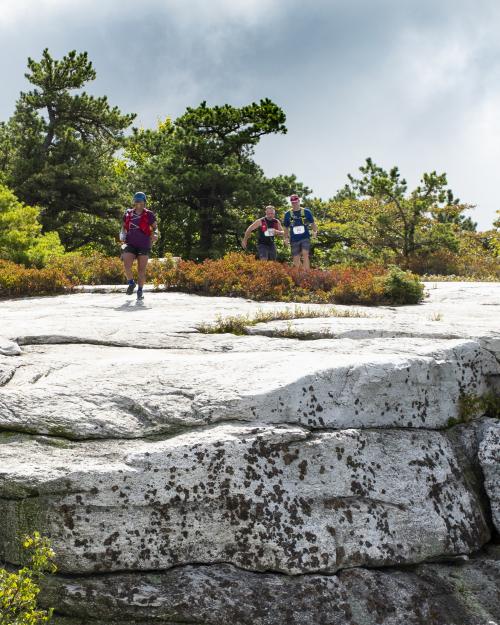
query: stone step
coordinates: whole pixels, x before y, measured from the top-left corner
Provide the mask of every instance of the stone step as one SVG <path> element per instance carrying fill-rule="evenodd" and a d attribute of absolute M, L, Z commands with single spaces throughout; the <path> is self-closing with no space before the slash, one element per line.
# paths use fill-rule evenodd
<path fill-rule="evenodd" d="M 460 564 L 445 563 L 420 565 L 412 569 L 369 570 L 360 568 L 343 571 L 334 576 L 310 575 L 288 576 L 265 573 L 246 572 L 229 565 L 187 566 L 157 573 L 118 574 L 84 577 L 49 576 L 45 578 L 41 599 L 45 606 L 57 606 L 60 613 L 67 614 L 67 618 L 55 617 L 54 625 L 170 625 L 177 623 L 202 623 L 206 625 L 365 625 L 417 625 L 425 622 L 431 625 L 475 625 L 498 621 L 500 616 L 500 597 L 497 582 L 500 578 L 500 548 L 491 546 L 486 552 Z"/>
<path fill-rule="evenodd" d="M 0 379 L 5 379 L 0 391 L 0 429 L 54 435 L 72 439 L 109 438 L 136 438 L 155 435 L 173 435 L 186 429 L 223 421 L 253 422 L 259 424 L 290 423 L 313 429 L 378 428 L 399 427 L 437 429 L 473 415 L 461 413 L 461 397 L 480 396 L 491 390 L 500 371 L 500 366 L 492 353 L 473 340 L 380 339 L 296 342 L 292 349 L 287 339 L 267 339 L 263 337 L 234 337 L 230 340 L 222 338 L 224 350 L 213 352 L 186 349 L 152 350 L 100 345 L 49 345 L 26 347 L 20 357 L 0 357 Z M 259 340 L 263 349 L 255 349 Z"/>
<path fill-rule="evenodd" d="M 50 537 L 60 571 L 79 573 L 128 570 L 160 570 L 185 564 L 228 562 L 249 570 L 269 570 L 291 574 L 319 572 L 328 573 L 355 566 L 385 566 L 474 552 L 490 539 L 484 503 L 467 478 L 469 469 L 461 465 L 447 433 L 423 430 L 349 430 L 313 433 L 298 427 L 254 427 L 247 425 L 218 425 L 159 441 L 93 441 L 73 443 L 59 439 L 22 435 L 0 435 L 0 513 L 4 526 L 0 539 L 0 556 L 13 563 L 19 562 L 17 537 L 36 530 Z"/>

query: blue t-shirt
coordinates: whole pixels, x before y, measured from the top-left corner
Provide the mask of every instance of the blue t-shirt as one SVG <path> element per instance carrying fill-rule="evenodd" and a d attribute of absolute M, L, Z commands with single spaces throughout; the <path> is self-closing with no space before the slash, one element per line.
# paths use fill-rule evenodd
<path fill-rule="evenodd" d="M 290 240 L 293 242 L 310 238 L 310 234 L 308 225 L 315 222 L 311 211 L 306 208 L 302 208 L 298 211 L 290 210 L 286 212 L 283 223 L 284 227 L 290 228 Z M 296 227 L 300 230 L 303 226 L 303 232 L 293 232 Z"/>

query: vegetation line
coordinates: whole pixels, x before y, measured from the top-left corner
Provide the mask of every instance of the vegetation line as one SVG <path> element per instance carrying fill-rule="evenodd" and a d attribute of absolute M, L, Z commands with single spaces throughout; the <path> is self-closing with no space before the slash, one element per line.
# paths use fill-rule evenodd
<path fill-rule="evenodd" d="M 265 311 L 261 309 L 252 315 L 217 316 L 215 323 L 210 324 L 204 323 L 197 325 L 196 328 L 200 333 L 213 334 L 231 333 L 237 335 L 249 335 L 248 328 L 257 324 L 285 320 L 290 322 L 297 319 L 312 318 L 325 318 L 329 317 L 346 318 L 356 318 L 367 317 L 369 316 L 361 311 L 353 310 L 341 310 L 333 306 L 319 309 L 317 308 L 296 306 L 292 309 L 286 309 L 269 311 Z"/>

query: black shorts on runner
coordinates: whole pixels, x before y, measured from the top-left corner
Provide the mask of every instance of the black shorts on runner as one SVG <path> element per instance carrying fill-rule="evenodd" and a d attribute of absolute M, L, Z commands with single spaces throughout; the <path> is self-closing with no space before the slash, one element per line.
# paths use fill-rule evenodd
<path fill-rule="evenodd" d="M 274 244 L 270 245 L 259 243 L 257 247 L 258 247 L 259 260 L 276 260 L 277 256 L 277 252 L 276 248 Z"/>
<path fill-rule="evenodd" d="M 145 248 L 137 247 L 129 244 L 125 244 L 127 245 L 123 248 L 122 253 L 130 253 L 136 255 L 134 256 L 139 256 L 141 255 L 150 257 L 149 256 L 151 251 L 149 248 Z"/>

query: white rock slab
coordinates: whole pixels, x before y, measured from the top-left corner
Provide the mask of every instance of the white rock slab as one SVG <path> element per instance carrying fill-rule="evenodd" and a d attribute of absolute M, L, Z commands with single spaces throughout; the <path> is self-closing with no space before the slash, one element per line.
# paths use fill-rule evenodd
<path fill-rule="evenodd" d="M 493 522 L 497 530 L 500 534 L 500 419 L 487 429 L 481 442 L 479 448 L 479 461 L 485 477 L 484 485 L 490 501 Z"/>
<path fill-rule="evenodd" d="M 113 441 L 70 443 L 56 439 L 1 435 L 0 516 L 5 526 L 0 537 L 0 556 L 11 562 L 18 562 L 17 536 L 35 529 L 50 537 L 61 572 L 165 569 L 184 564 L 229 562 L 246 569 L 278 571 L 291 574 L 311 572 L 331 573 L 352 566 L 386 566 L 475 551 L 490 538 L 486 517 L 476 493 L 467 484 L 451 443 L 444 433 L 412 430 L 341 431 L 313 434 L 299 428 L 222 425 L 158 441 Z"/>
<path fill-rule="evenodd" d="M 294 350 L 286 339 L 277 339 L 277 349 L 273 351 L 269 340 L 262 350 L 255 350 L 257 340 L 266 343 L 264 337 L 225 337 L 234 349 L 214 353 L 191 350 L 141 350 L 125 347 L 118 348 L 89 345 L 61 345 L 33 348 L 15 361 L 18 369 L 0 389 L 0 429 L 57 435 L 72 439 L 105 438 L 135 438 L 148 435 L 173 434 L 186 428 L 230 420 L 260 423 L 296 423 L 312 429 L 386 427 L 445 428 L 450 419 L 458 417 L 460 398 L 463 393 L 482 394 L 489 389 L 489 377 L 499 372 L 500 368 L 493 355 L 473 341 L 436 341 L 409 339 L 340 340 L 336 341 L 295 342 Z"/>

